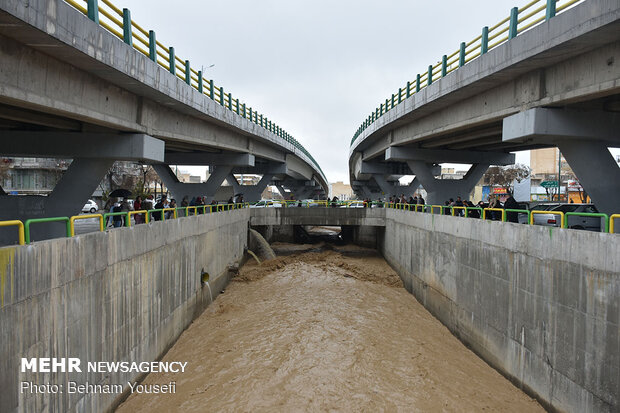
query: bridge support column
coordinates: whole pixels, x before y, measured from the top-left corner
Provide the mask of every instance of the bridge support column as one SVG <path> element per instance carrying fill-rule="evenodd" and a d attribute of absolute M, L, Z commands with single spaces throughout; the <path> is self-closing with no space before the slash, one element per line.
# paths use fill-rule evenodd
<path fill-rule="evenodd" d="M 268 186 L 272 179 L 274 175 L 272 174 L 264 174 L 259 182 L 255 185 L 240 185 L 234 175 L 231 174 L 225 179 L 233 186 L 234 194 L 241 193 L 243 194 L 243 198 L 245 202 L 254 202 L 259 201 L 264 190 Z"/>
<path fill-rule="evenodd" d="M 240 187 L 241 186 L 238 182 L 234 175 L 231 173 L 226 177 L 226 181 L 233 187 L 233 193 L 235 194 L 241 192 Z"/>
<path fill-rule="evenodd" d="M 377 174 L 373 174 L 372 176 L 375 181 L 387 198 L 394 196 L 399 197 L 402 193 L 407 198 L 413 195 L 419 186 L 419 181 L 417 177 L 408 185 L 402 186 L 393 184 L 387 181 L 387 180 L 383 175 Z"/>
<path fill-rule="evenodd" d="M 6 220 L 19 219 L 23 221 L 34 218 L 69 217 L 80 213 L 82 207 L 93 193 L 107 172 L 113 166 L 114 160 L 110 159 L 77 158 L 73 160 L 71 164 L 49 196 L 22 196 L 0 195 L 0 220 Z M 31 226 L 31 240 L 41 240 L 66 236 L 66 228 L 64 223 L 43 223 Z M 12 243 L 15 238 L 5 230 L 0 235 L 0 245 Z"/>
<path fill-rule="evenodd" d="M 179 205 L 183 197 L 187 196 L 190 200 L 193 197 L 202 196 L 206 196 L 206 203 L 210 203 L 214 198 L 217 190 L 233 169 L 233 166 L 217 166 L 213 172 L 205 183 L 183 183 L 179 182 L 177 177 L 167 164 L 155 164 L 153 167 L 160 177 Z"/>
<path fill-rule="evenodd" d="M 443 179 L 436 179 L 432 172 L 434 166 L 423 161 L 407 161 L 410 168 L 426 191 L 427 195 L 426 204 L 442 205 L 450 198 L 456 199 L 457 195 L 463 198 L 469 198 L 470 193 L 489 167 L 488 163 L 484 163 L 473 164 L 463 179 L 453 180 Z"/>
<path fill-rule="evenodd" d="M 559 143 L 559 149 L 576 175 L 580 183 L 587 192 L 599 211 L 608 214 L 618 213 L 620 209 L 620 169 L 614 160 L 605 143 L 598 141 L 587 141 L 567 140 Z"/>
<path fill-rule="evenodd" d="M 618 127 L 620 120 L 620 113 L 598 110 L 586 111 L 544 108 L 534 108 L 505 118 L 503 122 L 502 141 L 506 141 L 542 143 L 548 145 L 557 145 L 576 175 L 580 183 L 590 196 L 600 211 L 608 214 L 617 213 L 620 200 L 620 170 L 606 147 L 620 147 L 620 138 Z"/>

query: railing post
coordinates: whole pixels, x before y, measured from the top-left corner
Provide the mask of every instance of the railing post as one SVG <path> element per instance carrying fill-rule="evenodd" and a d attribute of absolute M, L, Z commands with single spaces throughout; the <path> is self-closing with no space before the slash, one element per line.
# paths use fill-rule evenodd
<path fill-rule="evenodd" d="M 191 85 L 191 73 L 190 62 L 191 61 L 187 60 L 185 62 L 185 80 L 188 85 Z"/>
<path fill-rule="evenodd" d="M 253 122 L 253 112 L 251 106 L 249 109 L 248 107 L 249 117 L 250 121 Z M 245 109 L 245 104 L 244 107 Z"/>
<path fill-rule="evenodd" d="M 487 53 L 488 49 L 488 44 L 489 30 L 488 26 L 484 26 L 482 30 L 481 43 L 481 55 Z"/>
<path fill-rule="evenodd" d="M 406 98 L 409 98 L 410 97 L 411 83 L 410 81 L 407 82 L 406 93 Z"/>
<path fill-rule="evenodd" d="M 224 100 L 225 96 L 224 89 L 223 87 L 220 87 L 220 102 L 219 102 L 221 106 L 224 106 Z"/>
<path fill-rule="evenodd" d="M 176 71 L 176 67 L 175 52 L 174 47 L 170 47 L 169 50 L 169 69 L 171 74 L 175 75 Z"/>
<path fill-rule="evenodd" d="M 202 71 L 198 71 L 198 89 L 199 93 L 203 94 L 203 76 Z"/>
<path fill-rule="evenodd" d="M 511 10 L 510 16 L 509 31 L 509 39 L 511 39 L 517 36 L 518 13 L 518 8 L 514 6 Z"/>
<path fill-rule="evenodd" d="M 433 68 L 432 65 L 429 65 L 428 70 L 428 78 L 427 85 L 431 85 L 432 83 L 432 72 Z"/>
<path fill-rule="evenodd" d="M 549 20 L 556 15 L 556 0 L 547 0 L 546 13 L 546 18 L 547 22 Z"/>
<path fill-rule="evenodd" d="M 228 95 L 228 109 L 231 110 L 232 110 L 232 96 L 230 92 Z"/>
<path fill-rule="evenodd" d="M 236 112 L 239 116 L 240 112 L 240 108 L 239 99 L 237 99 L 239 98 L 235 99 L 236 107 Z"/>
<path fill-rule="evenodd" d="M 416 79 L 416 93 L 420 91 L 421 87 L 421 78 L 420 74 L 417 74 Z"/>
<path fill-rule="evenodd" d="M 395 105 L 395 94 L 392 94 L 391 101 L 391 107 L 392 109 Z"/>
<path fill-rule="evenodd" d="M 210 99 L 215 100 L 215 96 L 214 91 L 215 93 L 214 86 L 214 81 L 211 79 L 209 82 L 209 95 Z"/>
<path fill-rule="evenodd" d="M 152 61 L 157 62 L 156 43 L 156 36 L 154 31 L 150 29 L 149 34 L 149 56 Z"/>
<path fill-rule="evenodd" d="M 382 116 L 383 114 L 383 104 L 381 104 L 379 109 L 380 109 L 379 111 L 379 115 Z"/>
<path fill-rule="evenodd" d="M 443 55 L 442 58 L 442 70 L 441 75 L 442 77 L 446 76 L 447 72 L 447 55 Z"/>
<path fill-rule="evenodd" d="M 123 12 L 123 39 L 125 43 L 131 46 L 132 46 L 132 30 L 131 17 L 130 10 L 124 7 Z"/>
<path fill-rule="evenodd" d="M 263 127 L 264 127 L 263 120 L 263 116 L 264 115 L 260 114 L 260 126 Z"/>
<path fill-rule="evenodd" d="M 460 44 L 459 59 L 459 67 L 462 67 L 465 63 L 465 54 L 466 44 L 467 43 L 463 42 Z"/>
<path fill-rule="evenodd" d="M 98 24 L 99 24 L 99 15 L 98 4 L 98 0 L 87 0 L 87 15 L 89 19 Z"/>
<path fill-rule="evenodd" d="M 402 101 L 402 88 L 399 88 L 398 95 L 398 103 L 400 104 Z"/>
<path fill-rule="evenodd" d="M 244 103 L 242 107 L 242 115 L 245 119 L 246 117 L 246 104 Z"/>

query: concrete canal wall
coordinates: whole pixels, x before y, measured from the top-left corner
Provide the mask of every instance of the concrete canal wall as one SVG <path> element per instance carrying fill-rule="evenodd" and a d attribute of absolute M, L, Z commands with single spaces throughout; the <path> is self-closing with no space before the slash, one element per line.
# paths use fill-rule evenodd
<path fill-rule="evenodd" d="M 408 290 L 458 337 L 489 363 L 530 394 L 534 394 L 549 407 L 560 411 L 581 412 L 618 411 L 620 392 L 620 354 L 619 329 L 620 307 L 620 239 L 618 235 L 513 224 L 445 216 L 387 210 L 384 237 L 379 242 L 381 251 L 386 259 L 400 274 Z"/>
<path fill-rule="evenodd" d="M 127 392 L 127 381 L 138 379 L 138 373 L 90 373 L 85 370 L 87 361 L 150 361 L 158 359 L 175 341 L 180 334 L 226 285 L 229 279 L 228 267 L 241 259 L 247 243 L 247 230 L 250 212 L 246 209 L 159 222 L 105 232 L 39 242 L 27 246 L 0 248 L 0 412 L 68 411 L 99 412 L 111 410 L 121 394 L 68 394 L 67 382 L 74 381 L 80 384 L 123 384 Z M 81 359 L 82 373 L 21 373 L 21 357 L 72 357 Z M 39 384 L 64 384 L 64 394 L 38 394 L 20 393 L 21 381 Z M 202 285 L 201 276 L 204 271 L 209 274 L 210 286 Z"/>

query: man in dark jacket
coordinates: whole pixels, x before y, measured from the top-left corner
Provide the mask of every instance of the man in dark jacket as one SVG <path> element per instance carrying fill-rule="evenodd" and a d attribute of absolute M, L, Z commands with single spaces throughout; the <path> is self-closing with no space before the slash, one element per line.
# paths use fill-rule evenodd
<path fill-rule="evenodd" d="M 155 204 L 154 209 L 159 210 L 163 209 L 166 201 L 167 197 L 166 195 L 162 195 L 159 201 Z M 156 212 L 153 212 L 152 215 L 153 219 L 157 221 L 162 220 L 161 210 Z"/>
<path fill-rule="evenodd" d="M 512 195 L 508 197 L 504 203 L 504 209 L 519 209 L 519 205 L 516 201 Z M 511 222 L 518 223 L 518 213 L 516 212 L 507 212 L 507 221 Z"/>

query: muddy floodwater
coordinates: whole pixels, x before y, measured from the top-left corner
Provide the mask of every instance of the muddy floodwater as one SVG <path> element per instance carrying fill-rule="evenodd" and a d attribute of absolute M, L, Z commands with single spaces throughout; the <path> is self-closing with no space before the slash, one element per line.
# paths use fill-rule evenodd
<path fill-rule="evenodd" d="M 246 264 L 224 293 L 188 328 L 165 356 L 163 361 L 188 361 L 187 371 L 183 374 L 161 373 L 151 374 L 144 380 L 145 384 L 163 384 L 176 381 L 176 394 L 134 394 L 118 408 L 119 412 L 200 412 L 381 411 L 425 412 L 432 411 L 509 411 L 520 412 L 543 411 L 539 405 L 480 359 L 455 338 L 404 289 L 399 278 L 380 256 L 367 250 L 348 257 L 334 250 L 302 253 L 298 251 L 258 266 L 254 261 Z"/>

